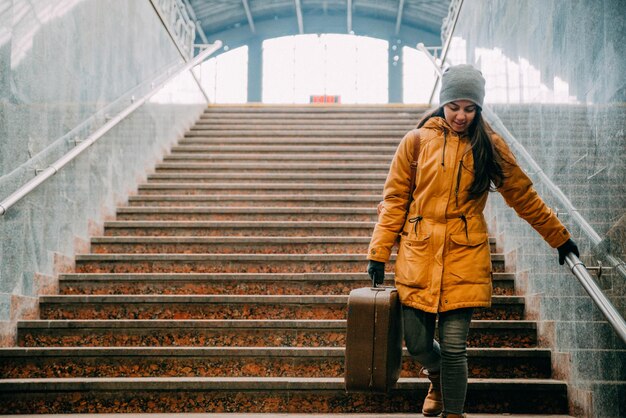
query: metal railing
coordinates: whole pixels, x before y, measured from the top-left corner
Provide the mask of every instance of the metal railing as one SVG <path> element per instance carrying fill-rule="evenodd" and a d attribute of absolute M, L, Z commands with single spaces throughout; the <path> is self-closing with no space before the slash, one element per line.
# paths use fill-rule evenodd
<path fill-rule="evenodd" d="M 590 296 L 598 308 L 602 313 L 624 343 L 626 343 L 626 321 L 622 318 L 620 314 L 606 297 L 602 291 L 593 279 L 586 267 L 578 257 L 572 253 L 566 255 L 566 263 L 570 269 Z"/>
<path fill-rule="evenodd" d="M 186 56 L 187 60 L 194 56 L 194 44 L 195 40 L 196 26 L 190 17 L 184 4 L 179 0 L 150 0 L 170 34 L 179 48 Z"/>
<path fill-rule="evenodd" d="M 201 49 L 210 48 L 212 44 L 205 44 L 195 45 L 195 39 L 196 27 L 190 17 L 184 4 L 179 0 L 149 0 L 163 25 L 182 58 L 187 62 L 194 56 L 194 47 L 198 46 Z M 192 72 L 191 74 L 208 103 L 209 98 L 196 74 Z"/>
<path fill-rule="evenodd" d="M 514 148 L 517 156 L 521 156 L 534 171 L 534 172 L 567 210 L 571 214 L 573 219 L 588 236 L 595 245 L 600 244 L 601 238 L 572 204 L 559 187 L 555 185 L 523 146 L 510 132 L 495 113 L 488 106 L 483 106 L 482 113 L 491 126 Z M 624 343 L 626 343 L 626 322 L 598 286 L 581 260 L 575 254 L 571 253 L 566 256 L 567 265 L 578 279 L 593 301 L 617 333 Z M 607 259 L 621 276 L 626 278 L 626 267 L 623 261 L 607 253 Z M 421 42 L 416 47 L 428 56 L 436 71 L 439 79 L 444 72 L 433 57 Z"/>
<path fill-rule="evenodd" d="M 452 0 L 449 10 L 448 16 L 444 21 L 442 28 L 442 41 L 441 60 L 442 66 L 445 63 L 452 39 L 452 36 L 456 27 L 463 3 L 464 0 Z M 431 104 L 440 81 L 440 74 L 438 73 L 432 90 L 429 99 L 429 104 Z M 435 61 L 435 66 L 438 67 L 438 66 Z M 428 54 L 430 58 L 430 54 Z"/>
<path fill-rule="evenodd" d="M 0 204 L 0 216 L 4 215 L 8 209 L 53 175 L 88 148 L 109 131 L 146 102 L 165 85 L 183 72 L 191 69 L 202 62 L 214 52 L 221 47 L 222 43 L 217 40 L 213 45 L 202 52 L 192 60 L 183 64 L 161 83 L 140 99 L 136 101 L 110 120 L 100 128 L 84 140 L 79 142 L 72 150 L 64 155 L 38 174 L 32 179 L 6 198 Z"/>

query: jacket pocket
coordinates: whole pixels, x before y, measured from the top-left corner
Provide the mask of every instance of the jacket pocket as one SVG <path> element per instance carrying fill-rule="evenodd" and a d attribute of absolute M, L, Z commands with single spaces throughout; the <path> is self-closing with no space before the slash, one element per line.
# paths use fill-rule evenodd
<path fill-rule="evenodd" d="M 400 244 L 397 258 L 395 266 L 395 281 L 410 287 L 419 288 L 427 288 L 430 284 L 430 274 L 432 259 L 430 244 L 430 235 L 414 240 L 403 239 Z"/>
<path fill-rule="evenodd" d="M 486 233 L 478 232 L 480 233 L 458 234 L 450 235 L 448 253 L 444 265 L 452 284 L 482 284 L 489 283 L 491 279 L 491 257 L 488 236 Z"/>

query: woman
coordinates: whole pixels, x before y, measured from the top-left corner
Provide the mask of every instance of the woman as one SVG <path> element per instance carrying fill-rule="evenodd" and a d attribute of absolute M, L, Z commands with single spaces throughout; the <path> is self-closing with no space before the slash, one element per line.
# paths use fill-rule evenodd
<path fill-rule="evenodd" d="M 421 412 L 426 416 L 462 417 L 467 387 L 467 368 L 466 341 L 474 307 L 490 307 L 492 289 L 490 252 L 487 229 L 483 214 L 489 190 L 498 190 L 507 203 L 540 234 L 550 246 L 558 249 L 560 265 L 570 251 L 578 255 L 578 250 L 568 231 L 536 193 L 530 180 L 519 167 L 505 142 L 493 132 L 481 116 L 485 81 L 481 73 L 470 65 L 452 66 L 443 74 L 439 108 L 429 113 L 402 140 L 393 159 L 384 189 L 384 203 L 368 249 L 368 273 L 374 282 L 383 283 L 385 263 L 390 259 L 391 249 L 399 233 L 401 237 L 395 268 L 395 283 L 402 303 L 406 349 L 422 364 L 431 384 Z M 412 201 L 407 213 L 413 145 L 416 140 L 420 141 L 417 175 Z M 435 320 L 439 314 L 439 342 L 434 341 Z"/>

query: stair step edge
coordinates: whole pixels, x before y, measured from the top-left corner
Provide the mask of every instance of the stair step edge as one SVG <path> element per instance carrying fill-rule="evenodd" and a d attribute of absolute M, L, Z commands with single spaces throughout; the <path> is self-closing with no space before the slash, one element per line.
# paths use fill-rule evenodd
<path fill-rule="evenodd" d="M 292 357 L 343 357 L 345 353 L 345 347 L 38 347 L 12 348 L 0 348 L 0 357 L 30 357 L 35 356 L 40 357 L 77 356 L 83 357 L 98 356 L 152 356 L 156 357 L 165 356 L 183 357 L 202 356 L 249 356 Z M 526 357 L 543 358 L 551 356 L 551 350 L 542 348 L 467 348 L 468 357 Z M 411 357 L 405 347 L 403 351 L 403 357 Z"/>
<path fill-rule="evenodd" d="M 12 392 L 25 391 L 31 388 L 35 390 L 123 390 L 157 390 L 166 388 L 172 390 L 191 390 L 195 389 L 208 390 L 320 390 L 345 391 L 344 378 L 267 377 L 165 377 L 161 378 L 147 377 L 139 377 L 127 378 L 119 377 L 117 378 L 53 378 L 31 379 L 10 379 L 0 380 L 0 388 L 4 392 Z M 523 390 L 560 391 L 568 389 L 566 382 L 552 379 L 481 379 L 469 378 L 468 383 L 468 390 L 487 390 L 496 387 L 500 390 Z M 425 378 L 400 378 L 396 386 L 396 390 L 401 389 L 426 388 L 431 383 Z"/>
<path fill-rule="evenodd" d="M 167 253 L 147 253 L 143 254 L 125 253 L 116 253 L 114 254 L 80 254 L 75 257 L 76 261 L 127 261 L 142 260 L 171 261 L 214 261 L 225 260 L 248 261 L 352 261 L 362 261 L 366 260 L 366 254 L 231 254 L 227 253 L 203 254 Z M 498 253 L 491 253 L 491 261 L 501 262 L 505 260 L 504 254 Z M 396 258 L 392 254 L 391 261 Z"/>
<path fill-rule="evenodd" d="M 153 320 L 119 319 L 117 320 L 29 320 L 17 322 L 18 328 L 29 329 L 65 329 L 98 328 L 183 328 L 271 328 L 302 329 L 346 329 L 346 320 L 251 320 L 247 319 L 233 320 L 208 320 L 204 319 L 192 320 L 179 320 L 157 319 Z M 521 320 L 473 320 L 469 327 L 473 329 L 537 329 L 537 321 Z"/>
<path fill-rule="evenodd" d="M 349 295 L 344 295 L 57 295 L 53 296 L 39 296 L 40 304 L 59 303 L 69 304 L 76 303 L 191 303 L 253 303 L 262 304 L 266 303 L 277 304 L 335 304 L 346 305 Z M 492 304 L 498 304 L 515 305 L 524 304 L 524 297 L 516 296 L 492 296 Z"/>
<path fill-rule="evenodd" d="M 96 281 L 121 280 L 125 281 L 142 280 L 192 280 L 194 281 L 207 280 L 215 281 L 220 280 L 262 280 L 273 281 L 282 280 L 286 281 L 331 280 L 353 280 L 358 281 L 369 280 L 367 273 L 212 273 L 104 273 L 62 273 L 59 278 L 60 281 L 77 281 L 92 280 Z M 507 272 L 493 272 L 494 280 L 515 280 L 515 273 Z M 393 279 L 394 273 L 386 273 L 386 279 Z"/>

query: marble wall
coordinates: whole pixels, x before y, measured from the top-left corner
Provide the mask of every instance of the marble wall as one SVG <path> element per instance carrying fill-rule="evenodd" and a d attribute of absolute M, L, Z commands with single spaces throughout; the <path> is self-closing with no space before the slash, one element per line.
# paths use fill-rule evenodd
<path fill-rule="evenodd" d="M 594 266 L 608 252 L 624 260 L 626 236 L 626 141 L 624 135 L 626 124 L 626 10 L 623 0 L 529 0 L 514 2 L 507 0 L 473 0 L 464 2 L 451 47 L 449 58 L 451 64 L 470 63 L 481 69 L 487 81 L 486 100 L 552 181 L 559 186 L 602 239 L 601 243 L 594 242 L 563 210 L 554 196 L 521 158 L 520 163 L 536 182 L 536 188 L 549 205 L 557 210 L 583 252 L 581 259 L 589 266 Z M 558 265 L 556 251 L 549 248 L 533 230 L 516 216 L 495 193 L 490 199 L 489 214 L 492 234 L 497 236 L 500 248 L 506 255 L 507 263 L 517 271 L 517 291 L 527 297 L 527 317 L 539 320 L 542 344 L 553 348 L 554 377 L 567 380 L 569 384 L 570 413 L 577 416 L 611 417 L 626 416 L 626 346 L 608 324 L 575 277 L 564 267 Z M 626 314 L 626 280 L 613 272 L 606 273 L 597 281 L 617 309 Z"/>
<path fill-rule="evenodd" d="M 163 82 L 183 61 L 149 1 L 103 0 L 0 0 L 0 200 L 5 198 L 33 177 L 36 169 L 44 169 L 75 146 L 75 139 L 85 138 L 122 110 Z M 155 163 L 196 119 L 206 106 L 206 101 L 188 72 L 175 78 L 149 101 L 110 131 L 95 144 L 10 209 L 0 220 L 0 331 L 3 346 L 12 344 L 16 320 L 36 316 L 37 294 L 55 292 L 55 275 L 72 264 L 74 254 L 87 251 L 88 236 L 98 232 L 105 218 L 113 215 L 116 206 L 124 201 Z"/>

